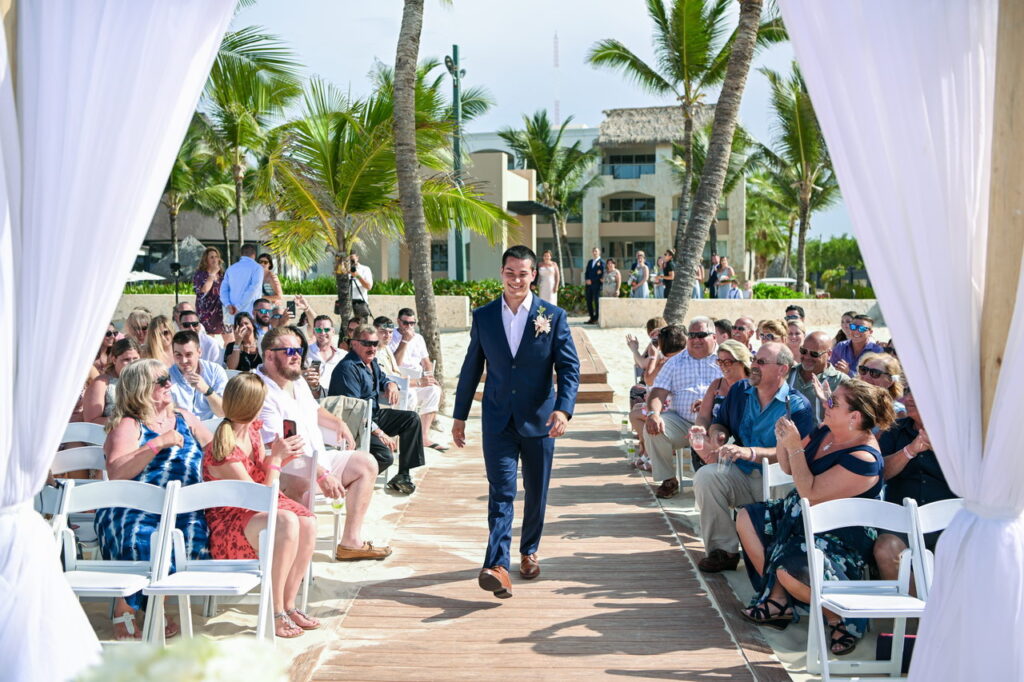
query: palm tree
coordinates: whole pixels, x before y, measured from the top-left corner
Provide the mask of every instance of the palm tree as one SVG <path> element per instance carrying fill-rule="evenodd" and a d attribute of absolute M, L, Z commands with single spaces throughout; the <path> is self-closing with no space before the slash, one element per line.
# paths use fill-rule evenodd
<path fill-rule="evenodd" d="M 767 273 L 768 263 L 787 249 L 786 229 L 792 230 L 797 213 L 787 205 L 784 198 L 775 189 L 767 172 L 761 169 L 747 178 L 746 203 L 746 241 L 748 250 L 754 253 L 754 266 L 752 277 L 758 279 L 765 277 Z"/>
<path fill-rule="evenodd" d="M 289 48 L 276 37 L 262 32 L 259 26 L 251 26 L 225 34 L 205 89 L 203 107 L 208 112 L 212 130 L 225 154 L 225 162 L 231 170 L 235 194 L 234 210 L 239 248 L 244 241 L 243 210 L 245 177 L 250 165 L 249 156 L 258 154 L 267 141 L 267 129 L 273 119 L 280 115 L 289 102 L 301 93 L 300 67 Z"/>
<path fill-rule="evenodd" d="M 334 87 L 316 78 L 307 86 L 303 116 L 288 126 L 289 145 L 280 168 L 281 190 L 279 209 L 284 217 L 266 224 L 270 249 L 304 268 L 320 260 L 326 249 L 334 254 L 337 289 L 342 316 L 351 316 L 350 273 L 349 256 L 357 241 L 376 236 L 398 238 L 406 228 L 399 197 L 393 131 L 393 102 L 390 92 L 380 90 L 366 100 L 351 102 Z M 459 188 L 448 175 L 434 175 L 421 182 L 426 230 L 445 235 L 456 218 L 493 242 L 514 219 L 498 207 L 484 200 L 480 188 L 472 184 Z M 447 154 L 449 124 L 424 122 L 416 128 L 419 171 L 448 171 L 451 163 Z"/>
<path fill-rule="evenodd" d="M 177 224 L 178 214 L 183 210 L 194 210 L 213 211 L 216 207 L 232 200 L 232 185 L 217 181 L 213 154 L 204 138 L 205 124 L 197 113 L 190 125 L 170 172 L 161 201 L 168 211 L 171 241 L 173 246 L 173 262 L 179 263 Z"/>
<path fill-rule="evenodd" d="M 563 145 L 564 134 L 573 117 L 569 116 L 557 129 L 551 124 L 546 110 L 540 110 L 531 117 L 523 116 L 523 130 L 505 128 L 497 132 L 526 168 L 535 170 L 537 175 L 537 194 L 540 201 L 555 210 L 550 216 L 555 245 L 558 257 L 569 272 L 569 281 L 576 281 L 572 258 L 569 252 L 566 226 L 569 216 L 579 212 L 583 196 L 587 190 L 600 184 L 601 180 L 592 167 L 599 155 L 598 150 L 584 150 L 578 140 L 570 146 Z"/>
<path fill-rule="evenodd" d="M 839 199 L 839 188 L 825 140 L 820 127 L 804 80 L 797 64 L 793 62 L 790 75 L 785 77 L 769 69 L 761 69 L 769 81 L 771 88 L 770 106 L 774 116 L 774 137 L 772 146 L 762 146 L 762 152 L 773 186 L 785 199 L 788 206 L 796 209 L 798 229 L 796 287 L 798 291 L 804 291 L 806 280 L 806 240 L 812 213 L 829 206 Z"/>
<path fill-rule="evenodd" d="M 684 171 L 674 243 L 677 253 L 685 251 L 684 240 L 689 219 L 693 169 L 692 146 L 694 119 L 708 88 L 723 83 L 739 30 L 730 33 L 728 26 L 730 20 L 728 9 L 733 0 L 670 0 L 672 6 L 667 9 L 664 0 L 646 0 L 648 15 L 654 23 L 653 42 L 656 62 L 654 66 L 648 64 L 618 40 L 606 39 L 595 44 L 587 58 L 592 65 L 608 67 L 619 71 L 646 91 L 661 95 L 674 95 L 681 107 L 684 123 L 681 139 L 681 153 Z M 756 45 L 765 45 L 777 42 L 784 37 L 779 19 L 773 19 L 762 27 L 755 23 Z M 716 253 L 717 243 L 711 245 L 712 253 Z M 758 13 L 760 17 L 760 0 L 757 0 Z"/>

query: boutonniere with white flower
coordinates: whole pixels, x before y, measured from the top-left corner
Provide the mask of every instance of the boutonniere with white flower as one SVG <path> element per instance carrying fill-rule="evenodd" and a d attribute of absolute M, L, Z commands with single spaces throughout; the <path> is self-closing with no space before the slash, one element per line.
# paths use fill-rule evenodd
<path fill-rule="evenodd" d="M 551 332 L 552 316 L 543 314 L 546 310 L 544 306 L 540 306 L 537 311 L 537 315 L 534 320 L 535 337 L 538 337 L 542 334 L 546 334 Z"/>

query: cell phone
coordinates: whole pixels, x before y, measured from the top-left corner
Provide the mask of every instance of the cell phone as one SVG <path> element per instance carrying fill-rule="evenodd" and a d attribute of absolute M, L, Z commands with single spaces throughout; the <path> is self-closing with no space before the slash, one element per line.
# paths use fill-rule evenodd
<path fill-rule="evenodd" d="M 294 300 L 286 302 L 286 308 L 290 315 L 294 318 L 296 315 L 296 304 Z"/>
<path fill-rule="evenodd" d="M 293 436 L 297 435 L 297 426 L 295 420 L 285 419 L 283 421 L 283 437 L 286 439 Z"/>
<path fill-rule="evenodd" d="M 788 394 L 785 399 L 786 415 L 787 419 L 792 419 L 792 413 L 790 396 Z"/>
<path fill-rule="evenodd" d="M 321 365 L 321 360 L 313 360 L 311 363 L 311 369 L 315 370 L 315 371 L 319 372 Z"/>

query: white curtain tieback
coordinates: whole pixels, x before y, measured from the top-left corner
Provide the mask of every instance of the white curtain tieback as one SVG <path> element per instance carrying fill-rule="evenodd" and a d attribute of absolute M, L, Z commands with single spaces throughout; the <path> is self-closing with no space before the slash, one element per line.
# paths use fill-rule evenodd
<path fill-rule="evenodd" d="M 25 501 L 4 507 L 0 507 L 0 517 L 9 515 L 13 515 L 21 513 L 27 510 L 33 509 L 32 504 L 32 499 Z"/>
<path fill-rule="evenodd" d="M 964 508 L 974 514 L 985 519 L 1010 521 L 1018 519 L 1024 514 L 1024 510 L 1011 507 L 1007 507 L 987 504 L 965 500 L 964 504 Z"/>

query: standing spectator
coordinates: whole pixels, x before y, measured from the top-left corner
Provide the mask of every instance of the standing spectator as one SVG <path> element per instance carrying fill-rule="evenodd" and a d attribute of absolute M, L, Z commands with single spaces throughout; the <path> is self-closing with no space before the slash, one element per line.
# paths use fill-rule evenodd
<path fill-rule="evenodd" d="M 160 360 L 168 369 L 173 363 L 173 357 L 171 342 L 174 332 L 167 316 L 159 315 L 151 319 L 148 328 L 146 343 L 143 347 L 143 358 Z"/>
<path fill-rule="evenodd" d="M 753 286 L 752 282 L 748 280 L 744 285 L 743 292 L 743 298 L 749 300 L 754 298 Z"/>
<path fill-rule="evenodd" d="M 824 417 L 826 399 L 819 396 L 818 388 L 827 385 L 829 391 L 833 393 L 842 384 L 849 381 L 849 377 L 835 369 L 828 361 L 832 346 L 831 341 L 825 332 L 818 331 L 807 335 L 794 358 L 799 358 L 799 362 L 790 372 L 787 382 L 791 388 L 802 395 L 810 403 L 816 424 L 821 422 Z"/>
<path fill-rule="evenodd" d="M 756 331 L 756 327 L 752 318 L 748 317 L 740 317 L 735 320 L 732 327 L 732 338 L 745 345 L 748 349 L 752 349 L 750 342 Z"/>
<path fill-rule="evenodd" d="M 743 299 L 743 293 L 739 287 L 739 280 L 732 278 L 728 280 L 729 286 L 725 298 L 730 299 Z"/>
<path fill-rule="evenodd" d="M 733 339 L 732 338 L 733 323 L 726 319 L 719 319 L 714 322 L 716 343 L 720 344 L 727 340 Z"/>
<path fill-rule="evenodd" d="M 706 283 L 709 291 L 709 298 L 718 298 L 718 282 L 720 274 L 718 268 L 720 260 L 719 256 L 714 253 L 711 257 L 710 265 L 708 269 L 708 278 Z"/>
<path fill-rule="evenodd" d="M 601 297 L 611 297 L 615 298 L 619 297 L 622 279 L 621 273 L 616 266 L 616 261 L 612 258 L 606 259 L 606 270 L 604 274 L 602 282 Z"/>
<path fill-rule="evenodd" d="M 147 338 L 147 334 L 152 315 L 147 308 L 135 308 L 129 314 L 125 323 L 125 329 L 126 335 L 132 337 L 139 344 L 140 348 L 144 348 Z"/>
<path fill-rule="evenodd" d="M 649 298 L 650 294 L 648 287 L 648 282 L 650 270 L 645 261 L 645 254 L 642 250 L 636 253 L 636 264 L 629 278 L 629 282 L 631 289 L 631 298 Z"/>
<path fill-rule="evenodd" d="M 675 253 L 673 249 L 668 249 L 664 254 L 660 270 L 659 281 L 663 288 L 663 298 L 668 298 L 675 278 L 675 266 L 673 261 Z"/>
<path fill-rule="evenodd" d="M 208 334 L 217 335 L 224 333 L 223 322 L 223 308 L 220 298 L 221 284 L 224 274 L 223 263 L 218 248 L 210 247 L 205 250 L 201 259 L 200 264 L 193 277 L 193 285 L 196 296 L 196 307 L 199 314 L 199 318 Z"/>
<path fill-rule="evenodd" d="M 552 258 L 552 254 L 550 250 L 545 250 L 542 255 L 541 263 L 538 264 L 538 276 L 537 281 L 539 296 L 542 300 L 548 301 L 552 304 L 557 305 L 557 299 L 561 281 L 559 266 Z"/>
<path fill-rule="evenodd" d="M 200 352 L 202 359 L 215 364 L 224 366 L 224 349 L 216 340 L 205 332 L 198 315 L 190 302 L 181 302 L 175 311 L 175 319 L 179 331 L 193 331 L 198 335 L 200 342 Z"/>
<path fill-rule="evenodd" d="M 884 353 L 883 348 L 871 340 L 874 322 L 870 316 L 861 314 L 854 316 L 848 327 L 850 338 L 837 344 L 833 350 L 830 361 L 838 370 L 852 377 L 855 373 L 860 357 L 866 353 Z"/>
<path fill-rule="evenodd" d="M 251 315 L 240 311 L 235 317 L 234 336 L 235 340 L 228 343 L 225 349 L 224 363 L 228 369 L 243 372 L 251 371 L 262 364 L 256 333 L 256 325 Z"/>
<path fill-rule="evenodd" d="M 787 315 L 786 324 L 787 331 L 786 338 L 786 344 L 795 358 L 800 358 L 800 350 L 806 338 L 806 329 L 801 319 L 795 318 L 791 318 Z"/>
<path fill-rule="evenodd" d="M 691 298 L 698 299 L 703 297 L 703 292 L 705 273 L 702 263 L 699 261 L 695 264 L 694 273 L 693 289 L 691 294 Z"/>
<path fill-rule="evenodd" d="M 226 373 L 220 365 L 201 359 L 198 334 L 192 330 L 175 333 L 172 342 L 174 363 L 169 372 L 172 383 L 171 392 L 175 405 L 195 415 L 201 420 L 224 416 L 222 397 L 227 381 Z"/>
<path fill-rule="evenodd" d="M 735 270 L 729 265 L 727 256 L 721 256 L 717 267 L 719 276 L 718 289 L 718 298 L 727 298 L 730 286 L 727 282 L 735 279 Z"/>
<path fill-rule="evenodd" d="M 409 377 L 410 390 L 415 390 L 417 395 L 416 406 L 420 419 L 424 446 L 443 452 L 449 449 L 431 440 L 428 432 L 435 419 L 442 394 L 442 390 L 433 377 L 433 363 L 428 353 L 424 338 L 414 330 L 417 322 L 415 313 L 412 309 L 404 308 L 398 312 L 398 326 L 393 332 L 387 344 L 404 376 Z"/>
<path fill-rule="evenodd" d="M 599 316 L 599 300 L 605 269 L 605 263 L 601 256 L 601 251 L 600 247 L 593 247 L 592 252 L 592 258 L 587 264 L 585 274 L 585 294 L 589 317 L 587 324 L 597 324 Z M 643 284 L 646 291 L 646 278 Z"/>
<path fill-rule="evenodd" d="M 663 481 L 655 493 L 658 498 L 671 498 L 679 492 L 679 482 L 673 466 L 675 450 L 688 442 L 688 433 L 695 417 L 692 409 L 693 403 L 704 396 L 711 382 L 723 375 L 717 364 L 713 321 L 708 317 L 694 317 L 688 328 L 686 350 L 669 360 L 660 371 L 647 399 L 648 416 L 645 435 L 645 450 L 651 459 L 654 479 Z M 667 398 L 671 398 L 671 406 L 666 412 L 665 403 Z"/>
<path fill-rule="evenodd" d="M 261 291 L 263 298 L 267 299 L 274 307 L 279 307 L 283 304 L 284 298 L 282 287 L 279 279 L 277 275 L 273 270 L 273 262 L 272 257 L 268 252 L 258 255 L 257 262 L 263 269 L 263 279 L 261 287 Z"/>
<path fill-rule="evenodd" d="M 141 348 L 134 338 L 128 337 L 114 343 L 110 351 L 111 360 L 104 372 L 87 386 L 83 399 L 83 421 L 105 425 L 110 417 L 115 401 L 115 392 L 121 371 L 129 364 L 141 358 Z"/>
<path fill-rule="evenodd" d="M 359 264 L 359 255 L 353 251 L 350 255 L 350 277 L 353 315 L 369 320 L 372 316 L 368 302 L 369 291 L 373 288 L 373 277 L 371 269 L 367 266 Z"/>
<path fill-rule="evenodd" d="M 664 256 L 658 256 L 656 263 L 651 272 L 651 283 L 653 286 L 654 298 L 660 299 L 664 299 L 666 296 L 665 288 L 661 281 L 661 273 L 664 262 Z"/>
<path fill-rule="evenodd" d="M 244 244 L 241 249 L 241 255 L 238 261 L 226 269 L 221 285 L 220 298 L 224 306 L 223 323 L 233 326 L 234 320 L 234 315 L 238 312 L 252 313 L 254 304 L 260 295 L 264 277 L 264 268 L 255 261 L 257 250 L 254 244 Z"/>

